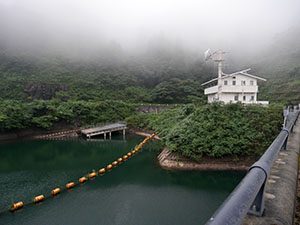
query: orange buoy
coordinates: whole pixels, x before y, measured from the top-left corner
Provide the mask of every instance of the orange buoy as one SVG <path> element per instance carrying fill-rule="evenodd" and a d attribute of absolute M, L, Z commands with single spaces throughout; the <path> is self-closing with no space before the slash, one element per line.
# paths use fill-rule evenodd
<path fill-rule="evenodd" d="M 106 169 L 105 171 L 105 168 L 101 168 L 99 171 L 99 175 L 100 173 L 101 175 L 105 173 Z"/>
<path fill-rule="evenodd" d="M 75 183 L 73 182 L 68 183 L 66 184 L 66 188 L 69 189 L 73 188 L 75 185 Z"/>
<path fill-rule="evenodd" d="M 54 196 L 60 193 L 61 189 L 60 191 L 60 188 L 56 188 L 51 191 L 51 195 Z"/>
<path fill-rule="evenodd" d="M 12 210 L 12 212 L 17 210 L 23 207 L 24 205 L 25 204 L 21 201 L 18 202 L 14 203 L 13 203 L 10 209 L 11 212 Z"/>
<path fill-rule="evenodd" d="M 106 169 L 107 167 L 107 170 L 111 170 L 113 168 L 112 164 L 108 164 L 110 165 L 107 165 Z"/>
<path fill-rule="evenodd" d="M 96 172 L 92 172 L 88 175 L 90 179 L 91 179 L 97 176 L 97 173 Z"/>
<path fill-rule="evenodd" d="M 44 195 L 40 195 L 35 197 L 34 198 L 33 200 L 35 204 L 36 203 L 43 201 L 45 199 Z"/>
<path fill-rule="evenodd" d="M 128 158 L 128 156 L 126 155 L 125 156 L 124 154 L 123 159 L 125 162 Z"/>
<path fill-rule="evenodd" d="M 126 154 L 128 155 L 126 156 L 131 157 L 132 155 L 132 153 L 130 152 Z"/>
<path fill-rule="evenodd" d="M 113 164 L 112 165 L 115 167 L 119 164 L 117 163 L 119 162 L 115 161 L 111 163 Z"/>
<path fill-rule="evenodd" d="M 85 177 L 81 177 L 80 179 L 79 177 L 79 182 L 82 183 L 86 182 L 87 180 L 87 178 Z"/>
<path fill-rule="evenodd" d="M 117 162 L 118 160 L 118 163 L 120 163 L 124 160 L 122 158 L 118 158 Z"/>

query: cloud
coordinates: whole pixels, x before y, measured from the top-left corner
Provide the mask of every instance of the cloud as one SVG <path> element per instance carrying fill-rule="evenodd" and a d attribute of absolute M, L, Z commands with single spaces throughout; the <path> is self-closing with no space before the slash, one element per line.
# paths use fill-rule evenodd
<path fill-rule="evenodd" d="M 202 50 L 206 48 L 222 48 L 229 50 L 247 49 L 252 52 L 269 44 L 277 34 L 285 31 L 300 23 L 300 1 L 294 0 L 189 0 L 88 0 L 0 0 L 0 44 L 8 49 L 34 51 L 50 51 L 74 55 L 84 52 L 97 52 L 114 42 L 119 44 L 125 52 L 134 52 L 149 48 L 149 44 L 153 40 L 165 39 L 190 50 Z"/>

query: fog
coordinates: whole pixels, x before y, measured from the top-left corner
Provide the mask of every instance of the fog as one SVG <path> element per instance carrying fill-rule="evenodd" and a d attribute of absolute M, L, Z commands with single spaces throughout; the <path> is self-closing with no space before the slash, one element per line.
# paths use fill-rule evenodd
<path fill-rule="evenodd" d="M 289 30 L 299 28 L 300 16 L 300 0 L 294 0 L 194 0 L 87 0 L 0 0 L 0 51 L 37 54 L 44 53 L 55 54 L 74 57 L 91 56 L 99 54 L 104 54 L 115 51 L 119 53 L 133 55 L 147 52 L 153 48 L 177 48 L 182 50 L 196 53 L 202 56 L 203 51 L 208 48 L 228 51 L 234 54 L 243 53 L 254 54 L 271 45 L 277 36 Z"/>

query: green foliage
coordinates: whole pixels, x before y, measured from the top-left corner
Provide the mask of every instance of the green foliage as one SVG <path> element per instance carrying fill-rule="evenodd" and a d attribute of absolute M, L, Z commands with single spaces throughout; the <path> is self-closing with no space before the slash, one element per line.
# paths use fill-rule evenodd
<path fill-rule="evenodd" d="M 161 52 L 149 57 L 149 55 L 137 58 L 125 58 L 120 62 L 115 60 L 103 59 L 81 61 L 79 62 L 66 59 L 51 57 L 36 58 L 32 59 L 33 56 L 12 56 L 8 54 L 0 54 L 0 96 L 4 99 L 9 99 L 22 101 L 43 100 L 52 100 L 56 99 L 62 101 L 72 100 L 73 101 L 94 101 L 117 100 L 134 103 L 148 102 L 165 103 L 183 103 L 197 101 L 203 99 L 203 91 L 199 88 L 202 81 L 207 80 L 209 75 L 208 68 L 199 62 L 194 63 L 194 59 L 183 55 L 166 55 L 163 58 Z"/>
<path fill-rule="evenodd" d="M 173 79 L 168 80 L 170 81 L 165 81 L 161 83 L 154 88 L 152 92 L 153 100 L 154 102 L 165 103 L 176 103 L 180 102 L 185 103 L 190 102 L 191 97 L 198 97 L 199 99 L 203 98 L 203 90 L 198 87 L 200 87 L 200 83 L 190 80 L 182 80 L 175 78 Z"/>
<path fill-rule="evenodd" d="M 159 114 L 153 114 L 149 116 L 143 115 L 136 116 L 136 121 L 131 118 L 131 122 L 138 122 L 143 119 L 146 128 L 155 130 L 163 140 L 168 148 L 172 151 L 177 152 L 185 156 L 195 160 L 200 160 L 202 156 L 220 157 L 233 155 L 238 156 L 247 155 L 256 156 L 261 154 L 273 140 L 277 134 L 282 124 L 282 107 L 277 105 L 266 107 L 252 105 L 246 106 L 239 104 L 230 104 L 226 105 L 213 104 L 209 105 L 204 105 L 200 106 L 188 105 L 169 110 Z"/>
<path fill-rule="evenodd" d="M 69 123 L 71 125 L 80 125 L 101 123 L 105 122 L 122 120 L 132 114 L 135 109 L 134 105 L 118 101 L 101 101 L 97 102 L 83 101 L 69 101 L 63 102 L 56 100 L 47 101 L 37 100 L 29 103 L 25 103 L 20 101 L 2 100 L 0 103 L 0 131 L 4 131 L 15 130 L 33 127 L 38 127 L 48 129 L 52 127 L 57 122 Z"/>

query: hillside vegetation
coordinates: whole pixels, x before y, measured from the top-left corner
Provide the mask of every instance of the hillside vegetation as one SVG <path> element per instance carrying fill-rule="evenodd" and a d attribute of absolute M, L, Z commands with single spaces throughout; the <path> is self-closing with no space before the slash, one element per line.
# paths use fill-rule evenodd
<path fill-rule="evenodd" d="M 173 46 L 166 48 L 162 46 L 152 47 L 142 54 L 130 57 L 117 48 L 105 55 L 101 54 L 92 58 L 69 59 L 55 55 L 39 55 L 10 52 L 0 45 L 0 128 L 1 132 L 38 127 L 49 129 L 56 123 L 62 122 L 72 125 L 81 125 L 123 119 L 135 113 L 134 104 L 145 103 L 163 103 L 204 104 L 206 100 L 201 83 L 215 76 L 216 72 L 210 63 L 205 63 L 198 55 Z M 267 82 L 262 83 L 260 87 L 259 99 L 286 104 L 291 103 L 296 104 L 300 102 L 300 49 L 298 44 L 299 29 L 294 29 L 278 37 L 273 46 L 263 51 L 260 56 L 249 59 L 246 63 L 240 62 L 239 67 L 251 66 L 254 70 L 254 74 L 267 78 Z M 183 112 L 169 116 L 186 122 L 188 114 Z M 165 123 L 166 129 L 160 129 L 161 125 L 154 129 L 164 133 L 170 133 L 166 126 L 172 126 L 175 122 Z M 180 148 L 181 144 L 170 142 L 169 148 Z M 198 125 L 195 115 L 193 122 Z M 239 114 L 240 118 L 249 114 Z M 228 72 L 235 70 L 227 67 Z M 167 122 L 173 118 L 165 118 Z M 202 119 L 201 113 L 197 116 Z M 174 135 L 176 130 L 171 130 Z M 239 124 L 238 120 L 232 120 Z M 171 136 L 167 140 L 172 141 Z M 183 126 L 188 124 L 179 124 Z"/>
<path fill-rule="evenodd" d="M 240 104 L 235 104 L 221 105 L 217 104 L 205 105 L 198 105 L 190 104 L 165 111 L 159 114 L 141 114 L 127 118 L 128 123 L 134 126 L 150 129 L 156 131 L 170 151 L 177 152 L 187 157 L 195 160 L 199 160 L 204 156 L 216 157 L 231 156 L 259 156 L 271 143 L 278 133 L 282 125 L 282 107 L 279 105 L 273 105 L 269 107 L 253 106 L 244 106 Z"/>
<path fill-rule="evenodd" d="M 300 26 L 298 25 L 291 28 L 286 32 L 279 34 L 278 35 L 272 44 L 271 42 L 269 47 L 262 51 L 257 53 L 257 55 L 248 62 L 255 70 L 259 74 L 267 79 L 267 82 L 264 82 L 260 88 L 260 94 L 261 98 L 274 102 L 281 102 L 285 104 L 300 104 L 300 44 L 299 40 L 300 32 Z"/>
<path fill-rule="evenodd" d="M 33 101 L 29 103 L 13 100 L 4 100 L 0 102 L 0 131 L 4 132 L 9 131 L 14 131 L 29 128 L 39 128 L 48 129 L 52 128 L 55 123 L 62 123 L 71 126 L 77 126 L 88 125 L 112 121 L 124 120 L 127 117 L 134 113 L 135 109 L 134 105 L 118 101 L 99 101 L 95 102 L 91 101 L 65 101 L 63 102 L 55 100 L 46 101 L 40 100 Z"/>

